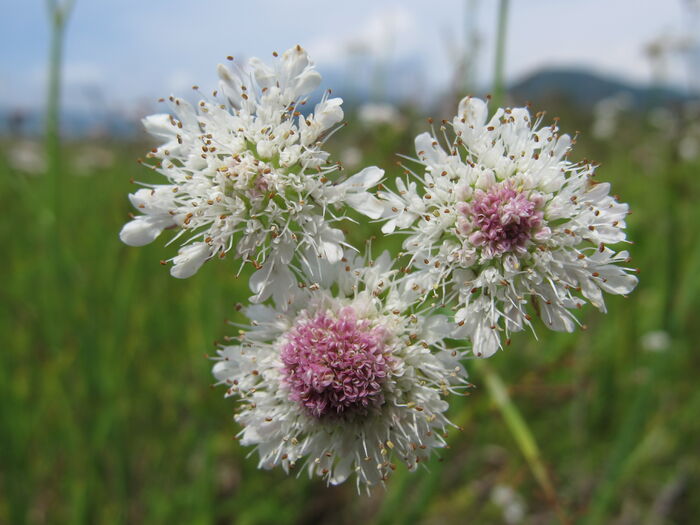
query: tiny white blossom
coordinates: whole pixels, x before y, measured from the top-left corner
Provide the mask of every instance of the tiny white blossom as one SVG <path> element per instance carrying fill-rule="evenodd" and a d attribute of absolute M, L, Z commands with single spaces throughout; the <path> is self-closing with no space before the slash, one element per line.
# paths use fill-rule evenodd
<path fill-rule="evenodd" d="M 441 138 L 424 132 L 415 141 L 421 172 L 406 171 L 414 180 L 396 180 L 397 192 L 385 189 L 377 193 L 385 222 L 382 231 L 410 230 L 402 248 L 410 255 L 412 273 L 405 278 L 405 291 L 424 298 L 431 293 L 455 308 L 455 319 L 461 328 L 456 333 L 472 338 L 476 356 L 490 356 L 501 345 L 501 332 L 518 331 L 530 323 L 531 311 L 540 315 L 545 325 L 554 330 L 572 331 L 577 320 L 570 310 L 580 308 L 586 300 L 604 312 L 603 292 L 626 295 L 636 286 L 637 278 L 627 273 L 633 270 L 617 265 L 628 261 L 627 251 L 615 252 L 610 246 L 625 241 L 625 220 L 629 207 L 608 194 L 611 185 L 594 181 L 594 165 L 572 163 L 566 157 L 573 143 L 568 135 L 559 135 L 557 126 L 540 127 L 541 117 L 532 122 L 527 108 L 499 109 L 490 120 L 485 101 L 468 97 L 461 101 L 457 116 L 440 130 Z M 448 137 L 447 126 L 454 130 L 453 140 Z"/>
<path fill-rule="evenodd" d="M 651 352 L 662 352 L 667 350 L 670 348 L 672 341 L 668 332 L 661 330 L 655 330 L 643 334 L 640 340 L 641 346 L 644 350 Z"/>
<path fill-rule="evenodd" d="M 631 108 L 632 104 L 631 96 L 626 92 L 619 92 L 612 96 L 600 100 L 593 108 L 593 120 L 591 132 L 594 137 L 600 140 L 611 140 L 619 128 L 619 123 L 625 112 Z"/>
<path fill-rule="evenodd" d="M 236 396 L 242 401 L 234 419 L 241 425 L 240 440 L 242 444 L 256 446 L 262 468 L 281 466 L 286 472 L 306 469 L 310 476 L 317 475 L 332 484 L 341 483 L 354 473 L 358 487 L 375 485 L 385 480 L 396 467 L 395 462 L 403 461 L 411 471 L 429 457 L 432 450 L 445 445 L 443 434 L 449 423 L 444 414 L 448 406 L 443 397 L 466 386 L 466 373 L 460 364 L 461 350 L 447 350 L 442 341 L 449 320 L 439 315 L 412 315 L 402 307 L 400 296 L 391 283 L 390 258 L 386 253 L 372 265 L 366 266 L 349 255 L 338 265 L 314 261 L 307 271 L 309 286 L 299 289 L 293 300 L 281 307 L 254 305 L 244 310 L 251 323 L 249 330 L 242 331 L 237 344 L 222 347 L 213 372 L 220 383 L 228 387 L 227 396 Z"/>
<path fill-rule="evenodd" d="M 386 103 L 366 103 L 359 107 L 357 116 L 359 121 L 364 125 L 368 127 L 375 127 L 385 125 L 397 128 L 401 128 L 405 125 L 404 119 L 396 106 Z"/>
<path fill-rule="evenodd" d="M 288 267 L 296 251 L 311 248 L 317 256 L 337 263 L 345 245 L 342 232 L 329 224 L 340 218 L 332 212 L 381 179 L 383 171 L 372 166 L 341 182 L 329 180 L 339 167 L 331 162 L 322 144 L 343 120 L 342 100 L 324 95 L 311 114 L 303 115 L 301 111 L 307 96 L 319 85 L 321 78 L 303 49 L 298 46 L 283 53 L 272 67 L 255 58 L 250 60 L 247 68 L 218 67 L 221 88 L 209 99 L 203 99 L 195 106 L 180 98 L 169 97 L 172 114 L 158 114 L 143 119 L 146 130 L 163 142 L 147 156 L 157 163 L 151 167 L 168 179 L 166 184 L 147 185 L 130 196 L 132 204 L 141 214 L 125 225 L 119 237 L 128 245 L 139 246 L 152 242 L 166 229 L 178 229 L 174 238 L 184 241 L 177 255 L 171 259 L 173 277 L 186 278 L 197 272 L 204 262 L 214 257 L 223 257 L 231 250 L 244 262 L 251 262 L 259 271 L 251 284 L 257 301 L 263 301 L 273 293 L 284 295 L 295 284 Z"/>
<path fill-rule="evenodd" d="M 38 142 L 23 140 L 12 143 L 6 152 L 9 165 L 14 169 L 24 172 L 31 175 L 40 175 L 45 173 L 47 165 L 43 146 Z"/>

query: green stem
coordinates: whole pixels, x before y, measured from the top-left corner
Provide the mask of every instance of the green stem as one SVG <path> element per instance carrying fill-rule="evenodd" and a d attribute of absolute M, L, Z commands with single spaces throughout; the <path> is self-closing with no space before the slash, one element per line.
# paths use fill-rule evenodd
<path fill-rule="evenodd" d="M 47 95 L 46 118 L 45 140 L 48 174 L 52 182 L 49 186 L 51 193 L 51 200 L 53 204 L 54 222 L 59 223 L 61 197 L 61 158 L 60 123 L 61 70 L 66 22 L 75 0 L 67 0 L 62 6 L 55 0 L 47 0 L 47 5 L 49 12 L 51 31 L 51 41 L 49 59 L 49 74 Z"/>
<path fill-rule="evenodd" d="M 670 158 L 664 171 L 664 182 L 666 186 L 665 192 L 667 201 L 666 234 L 667 243 L 666 250 L 667 261 L 666 266 L 666 287 L 663 326 L 673 339 L 678 336 L 678 319 L 676 315 L 676 309 L 679 292 L 679 277 L 681 273 L 679 239 L 683 238 L 682 234 L 683 230 L 679 215 L 680 206 L 678 204 L 684 201 L 685 195 L 677 179 L 676 174 L 679 170 L 680 164 L 677 149 L 674 143 L 670 151 Z"/>
<path fill-rule="evenodd" d="M 509 5 L 509 0 L 500 0 L 499 4 L 498 19 L 494 72 L 493 93 L 492 92 L 493 107 L 498 108 L 503 104 L 505 91 L 504 84 L 505 48 L 507 29 L 507 17 Z"/>
<path fill-rule="evenodd" d="M 474 367 L 482 376 L 491 397 L 504 419 L 505 423 L 524 457 L 533 475 L 543 491 L 547 499 L 554 507 L 561 523 L 570 523 L 559 503 L 556 491 L 541 457 L 538 445 L 532 433 L 517 407 L 513 402 L 502 379 L 486 360 L 482 359 L 472 360 Z"/>

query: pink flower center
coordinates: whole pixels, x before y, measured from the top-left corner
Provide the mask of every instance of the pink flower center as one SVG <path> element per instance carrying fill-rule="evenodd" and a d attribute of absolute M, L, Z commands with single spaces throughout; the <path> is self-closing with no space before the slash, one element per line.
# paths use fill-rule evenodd
<path fill-rule="evenodd" d="M 368 320 L 357 320 L 354 309 L 347 307 L 341 310 L 336 318 L 325 312 L 295 327 L 288 333 L 287 341 L 281 352 L 285 382 L 290 390 L 289 398 L 304 407 L 309 414 L 317 418 L 346 415 L 352 413 L 366 414 L 369 408 L 381 405 L 384 401 L 382 386 L 388 374 L 390 356 L 385 353 L 385 330 L 380 327 L 371 327 Z"/>
<path fill-rule="evenodd" d="M 532 237 L 549 231 L 543 224 L 543 212 L 537 209 L 541 203 L 540 199 L 530 199 L 522 192 L 516 191 L 508 184 L 494 186 L 487 191 L 477 190 L 471 202 L 459 205 L 458 210 L 463 216 L 458 223 L 458 231 L 465 235 L 472 244 L 483 248 L 483 253 L 489 257 L 499 256 L 506 252 L 525 253 L 528 242 Z"/>

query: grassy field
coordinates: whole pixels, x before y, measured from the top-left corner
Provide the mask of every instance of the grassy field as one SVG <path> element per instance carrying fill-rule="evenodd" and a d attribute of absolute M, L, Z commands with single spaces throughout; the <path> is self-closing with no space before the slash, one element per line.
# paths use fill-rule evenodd
<path fill-rule="evenodd" d="M 233 305 L 247 297 L 246 279 L 235 280 L 232 260 L 207 264 L 195 277 L 182 281 L 171 278 L 158 261 L 175 253 L 158 242 L 140 250 L 121 245 L 117 235 L 128 214 L 129 179 L 145 180 L 150 175 L 134 161 L 148 145 L 111 144 L 115 165 L 77 177 L 69 166 L 77 146 L 67 146 L 56 215 L 51 180 L 18 173 L 0 158 L 0 201 L 4 214 L 0 228 L 5 267 L 0 293 L 0 523 L 525 523 L 557 523 L 557 505 L 572 523 L 692 523 L 700 513 L 700 391 L 698 384 L 700 328 L 699 163 L 677 161 L 672 142 L 663 142 L 653 131 L 633 122 L 609 143 L 595 142 L 584 134 L 575 148 L 576 156 L 600 159 L 599 179 L 613 181 L 614 191 L 633 206 L 628 226 L 634 265 L 641 269 L 639 288 L 628 298 L 610 297 L 608 316 L 587 307 L 581 315 L 588 330 L 566 335 L 538 330 L 538 342 L 529 334 L 517 334 L 511 346 L 488 362 L 500 374 L 535 437 L 557 492 L 558 502 L 546 500 L 475 369 L 471 396 L 453 401 L 451 415 L 464 429 L 451 436 L 451 447 L 419 473 L 409 475 L 400 468 L 386 489 L 376 489 L 370 497 L 358 496 L 353 485 L 327 488 L 323 483 L 256 469 L 256 460 L 232 438 L 238 430 L 232 420 L 233 402 L 224 400 L 222 389 L 210 390 L 213 343 L 234 330 L 223 322 L 234 315 Z M 421 123 L 402 131 L 380 128 L 368 133 L 352 125 L 331 141 L 337 152 L 352 143 L 361 147 L 368 162 L 394 166 L 394 151 L 410 151 L 410 136 Z M 585 117 L 572 116 L 562 122 L 568 132 L 586 124 Z M 355 232 L 355 241 L 372 232 Z"/>

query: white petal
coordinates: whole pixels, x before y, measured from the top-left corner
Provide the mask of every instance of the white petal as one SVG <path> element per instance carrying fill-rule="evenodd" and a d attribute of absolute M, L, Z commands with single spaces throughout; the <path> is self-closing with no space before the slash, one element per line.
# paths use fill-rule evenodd
<path fill-rule="evenodd" d="M 305 50 L 299 46 L 297 46 L 286 50 L 281 57 L 283 74 L 289 80 L 296 78 L 310 65 L 311 65 L 307 54 Z"/>
<path fill-rule="evenodd" d="M 543 302 L 540 305 L 542 322 L 550 329 L 556 331 L 561 331 L 572 332 L 575 328 L 575 323 L 570 313 L 561 305 L 554 303 L 550 305 Z"/>
<path fill-rule="evenodd" d="M 385 223 L 382 227 L 381 229 L 382 233 L 389 234 L 394 232 L 397 224 L 397 220 L 395 219 L 391 219 Z"/>
<path fill-rule="evenodd" d="M 242 81 L 238 75 L 230 71 L 227 67 L 222 64 L 218 64 L 217 68 L 217 72 L 221 80 L 220 85 L 223 94 L 228 98 L 230 103 L 235 107 L 239 108 L 241 105 L 241 87 Z"/>
<path fill-rule="evenodd" d="M 488 114 L 488 110 L 486 102 L 478 98 L 466 97 L 460 101 L 458 109 L 458 114 L 460 117 L 465 119 L 465 125 L 474 127 L 475 128 L 483 127 L 486 121 Z"/>
<path fill-rule="evenodd" d="M 612 294 L 625 295 L 631 292 L 635 288 L 638 283 L 638 278 L 635 276 L 626 274 L 619 268 L 619 273 L 615 275 L 611 272 L 601 273 L 606 279 L 604 282 L 600 283 L 600 287 L 607 292 Z"/>
<path fill-rule="evenodd" d="M 493 170 L 483 170 L 479 175 L 475 184 L 476 187 L 483 190 L 487 190 L 493 186 L 497 182 Z"/>
<path fill-rule="evenodd" d="M 292 299 L 293 293 L 296 289 L 297 281 L 288 266 L 284 265 L 277 265 L 274 274 L 274 284 L 272 287 L 273 301 L 282 308 Z"/>
<path fill-rule="evenodd" d="M 326 258 L 330 263 L 335 263 L 339 261 L 342 257 L 343 253 L 343 249 L 337 242 L 321 240 L 319 248 L 320 254 Z"/>
<path fill-rule="evenodd" d="M 231 373 L 231 367 L 229 361 L 219 361 L 212 367 L 212 373 L 216 379 L 220 381 L 224 381 L 230 377 Z"/>
<path fill-rule="evenodd" d="M 295 277 L 286 264 L 282 264 L 277 260 L 270 258 L 264 264 L 262 268 L 254 273 L 249 282 L 250 289 L 255 295 L 251 297 L 251 301 L 257 303 L 262 302 L 272 296 L 275 302 L 280 308 L 284 308 L 293 295 L 295 289 L 296 281 Z"/>
<path fill-rule="evenodd" d="M 293 86 L 295 98 L 303 96 L 315 90 L 320 85 L 322 78 L 318 72 L 314 70 L 310 70 L 299 76 Z"/>
<path fill-rule="evenodd" d="M 260 88 L 268 88 L 274 85 L 276 78 L 274 70 L 255 56 L 249 60 L 249 64 L 253 70 L 254 75 L 257 83 Z"/>
<path fill-rule="evenodd" d="M 447 156 L 440 146 L 435 144 L 435 139 L 429 133 L 425 132 L 418 135 L 415 139 L 415 148 L 419 159 L 431 165 L 439 164 L 446 161 Z"/>
<path fill-rule="evenodd" d="M 257 152 L 259 156 L 263 159 L 268 159 L 272 158 L 273 154 L 275 153 L 275 149 L 274 145 L 271 141 L 267 140 L 260 140 L 257 145 Z"/>
<path fill-rule="evenodd" d="M 271 261 L 267 261 L 263 266 L 252 275 L 249 281 L 249 286 L 251 290 L 255 295 L 256 301 L 263 301 L 271 295 L 266 290 L 269 284 L 271 273 L 272 273 L 273 265 Z"/>
<path fill-rule="evenodd" d="M 499 339 L 497 330 L 492 328 L 485 323 L 478 323 L 475 331 L 472 336 L 473 346 L 473 354 L 478 357 L 488 358 L 495 354 L 499 348 Z"/>
<path fill-rule="evenodd" d="M 177 134 L 177 128 L 171 124 L 171 116 L 167 114 L 153 114 L 142 119 L 142 123 L 147 132 L 153 135 L 168 139 L 174 138 Z"/>
<path fill-rule="evenodd" d="M 340 459 L 333 469 L 329 482 L 333 485 L 337 485 L 343 483 L 349 476 L 352 472 L 352 467 L 355 457 L 350 453 L 345 453 Z"/>
<path fill-rule="evenodd" d="M 130 246 L 138 247 L 146 245 L 156 239 L 168 224 L 161 220 L 154 219 L 147 217 L 138 217 L 124 225 L 119 235 L 121 241 Z"/>
<path fill-rule="evenodd" d="M 211 255 L 210 247 L 205 243 L 194 243 L 180 249 L 177 256 L 173 258 L 173 266 L 170 272 L 173 277 L 184 279 L 189 277 L 195 274 L 203 264 Z"/>
<path fill-rule="evenodd" d="M 343 119 L 344 113 L 341 107 L 343 100 L 340 98 L 332 98 L 334 99 L 329 99 L 317 104 L 314 110 L 314 116 L 321 126 L 324 131 Z"/>
<path fill-rule="evenodd" d="M 364 168 L 364 169 L 350 177 L 345 181 L 337 186 L 348 191 L 354 190 L 355 191 L 366 190 L 374 186 L 381 181 L 385 171 L 375 166 Z"/>
<path fill-rule="evenodd" d="M 372 219 L 378 219 L 383 215 L 385 208 L 381 201 L 369 194 L 358 194 L 360 193 L 347 196 L 345 200 L 350 207 Z"/>

